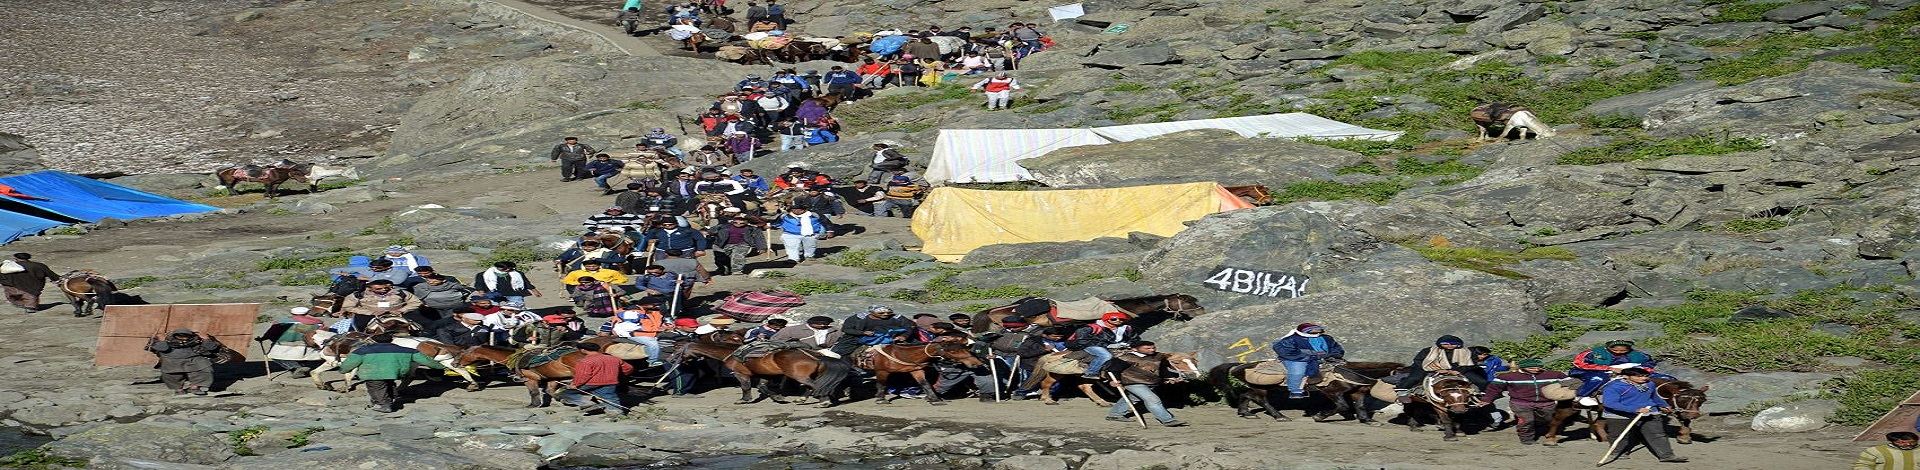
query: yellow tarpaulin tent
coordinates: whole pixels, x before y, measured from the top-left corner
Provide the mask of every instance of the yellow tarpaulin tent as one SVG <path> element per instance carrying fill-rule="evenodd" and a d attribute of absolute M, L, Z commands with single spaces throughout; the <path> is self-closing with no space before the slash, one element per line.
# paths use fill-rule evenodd
<path fill-rule="evenodd" d="M 923 242 L 923 252 L 946 262 L 957 262 L 972 249 L 991 244 L 1090 240 L 1102 237 L 1123 237 L 1132 231 L 1171 236 L 1185 228 L 1184 223 L 1217 212 L 1252 207 L 1216 183 L 1204 182 L 1100 189 L 1048 191 L 995 191 L 962 189 L 947 187 L 935 189 L 915 213 L 911 228 Z"/>

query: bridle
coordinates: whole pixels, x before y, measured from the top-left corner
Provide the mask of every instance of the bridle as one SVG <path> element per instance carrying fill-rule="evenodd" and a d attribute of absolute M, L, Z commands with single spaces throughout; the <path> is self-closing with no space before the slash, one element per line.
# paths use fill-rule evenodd
<path fill-rule="evenodd" d="M 1676 411 L 1691 414 L 1698 415 L 1700 407 L 1704 404 L 1705 398 L 1704 393 L 1693 389 L 1683 389 L 1670 383 L 1656 387 L 1656 393 L 1671 404 Z M 1673 387 L 1670 392 L 1662 393 L 1668 390 L 1669 385 Z M 1691 391 L 1698 393 L 1681 393 Z"/>
<path fill-rule="evenodd" d="M 1188 312 L 1205 310 L 1195 302 L 1190 302 L 1178 295 L 1169 295 L 1162 299 L 1163 304 L 1160 310 L 1169 312 L 1178 317 L 1184 317 L 1191 318 Z M 1175 308 L 1175 303 L 1176 299 L 1182 306 L 1181 308 Z"/>
<path fill-rule="evenodd" d="M 1175 368 L 1175 372 L 1183 379 L 1196 379 L 1202 376 L 1202 372 L 1196 361 L 1191 357 L 1184 357 L 1178 362 L 1184 364 L 1190 369 L 1185 369 Z"/>

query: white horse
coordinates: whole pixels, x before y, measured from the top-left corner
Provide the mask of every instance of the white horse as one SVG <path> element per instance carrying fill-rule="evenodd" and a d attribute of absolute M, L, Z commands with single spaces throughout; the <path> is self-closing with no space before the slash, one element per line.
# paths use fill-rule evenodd
<path fill-rule="evenodd" d="M 1496 125 L 1505 125 L 1497 136 L 1504 138 L 1516 129 L 1520 129 L 1519 139 L 1526 139 L 1529 131 L 1536 137 L 1552 137 L 1557 134 L 1552 127 L 1542 121 L 1533 113 L 1524 107 L 1493 103 L 1488 103 L 1475 108 L 1470 112 L 1470 116 L 1477 126 L 1479 131 L 1478 141 L 1488 140 L 1491 128 Z"/>
<path fill-rule="evenodd" d="M 348 180 L 358 180 L 362 178 L 356 168 L 349 166 L 342 168 L 331 168 L 319 165 L 312 165 L 307 171 L 306 175 L 311 183 L 315 186 L 319 185 L 321 180 L 331 178 L 340 178 Z"/>

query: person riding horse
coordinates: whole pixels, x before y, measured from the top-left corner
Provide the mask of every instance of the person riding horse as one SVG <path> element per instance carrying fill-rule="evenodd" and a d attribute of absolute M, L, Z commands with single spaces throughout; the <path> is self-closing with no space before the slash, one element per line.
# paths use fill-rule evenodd
<path fill-rule="evenodd" d="M 1406 403 L 1410 401 L 1410 396 L 1424 386 L 1425 381 L 1429 375 L 1438 375 L 1457 376 L 1472 383 L 1476 389 L 1484 388 L 1486 383 L 1486 375 L 1473 359 L 1470 351 L 1464 347 L 1464 342 L 1461 338 L 1451 335 L 1444 335 L 1436 340 L 1435 346 L 1423 349 L 1412 360 L 1414 367 L 1411 373 L 1399 383 L 1399 388 L 1408 391 L 1400 395 L 1400 401 Z"/>
<path fill-rule="evenodd" d="M 1112 312 L 1102 315 L 1100 320 L 1082 327 L 1076 331 L 1068 338 L 1067 343 L 1070 350 L 1085 351 L 1092 359 L 1083 377 L 1091 379 L 1098 378 L 1103 368 L 1113 357 L 1113 350 L 1130 348 L 1134 343 L 1139 341 L 1139 330 L 1126 324 L 1132 319 L 1124 313 Z"/>

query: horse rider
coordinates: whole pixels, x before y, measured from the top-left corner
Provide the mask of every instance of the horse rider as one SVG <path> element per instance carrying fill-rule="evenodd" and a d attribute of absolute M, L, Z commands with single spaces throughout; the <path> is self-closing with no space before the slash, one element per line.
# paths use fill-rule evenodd
<path fill-rule="evenodd" d="M 513 340 L 527 348 L 551 349 L 567 343 L 577 342 L 583 335 L 583 331 L 570 327 L 579 320 L 563 314 L 551 314 L 543 317 L 537 322 L 530 322 L 522 325 L 515 330 Z"/>
<path fill-rule="evenodd" d="M 1589 406 L 1594 405 L 1590 397 L 1596 392 L 1622 368 L 1637 367 L 1652 373 L 1657 362 L 1652 356 L 1634 349 L 1634 342 L 1629 340 L 1614 340 L 1576 354 L 1573 360 L 1573 367 L 1567 371 L 1567 375 L 1583 380 L 1582 384 L 1576 392 L 1576 396 L 1581 398 L 1581 403 Z M 1653 374 L 1657 378 L 1674 378 L 1664 374 Z"/>
<path fill-rule="evenodd" d="M 732 207 L 746 207 L 747 198 L 751 196 L 751 191 L 747 186 L 738 181 L 732 180 L 717 172 L 706 172 L 702 174 L 702 181 L 695 184 L 694 189 L 695 194 L 721 194 L 727 198 Z"/>
<path fill-rule="evenodd" d="M 1047 327 L 1035 335 L 1030 336 L 1019 345 L 1018 353 L 1020 358 L 1019 367 L 1020 375 L 1024 377 L 1018 383 L 1026 383 L 1027 377 L 1036 372 L 1037 362 L 1042 357 L 1067 350 L 1066 338 L 1072 331 L 1064 327 Z M 1039 390 L 1016 390 L 1014 400 L 1024 400 L 1039 396 Z"/>
<path fill-rule="evenodd" d="M 432 264 L 426 257 L 411 253 L 406 247 L 399 245 L 391 245 L 386 248 L 383 258 L 391 262 L 393 267 L 404 272 L 411 272 L 414 268 L 424 266 L 431 266 Z"/>
<path fill-rule="evenodd" d="M 1126 324 L 1131 321 L 1129 316 L 1120 312 L 1110 312 L 1103 315 L 1099 320 L 1077 329 L 1067 340 L 1068 350 L 1084 351 L 1092 358 L 1088 368 L 1082 377 L 1090 379 L 1098 378 L 1104 367 L 1113 357 L 1112 349 L 1126 349 L 1139 340 L 1138 330 Z"/>
<path fill-rule="evenodd" d="M 705 256 L 706 251 L 709 247 L 709 241 L 700 231 L 689 228 L 683 228 L 677 218 L 669 218 L 658 221 L 658 227 L 647 231 L 642 234 L 642 239 L 651 243 L 654 252 L 652 254 L 655 259 L 661 259 L 667 250 L 682 250 L 688 252 L 695 258 Z"/>
<path fill-rule="evenodd" d="M 997 330 L 981 335 L 980 340 L 987 343 L 992 359 L 998 361 L 999 368 L 1004 371 L 1003 375 L 1007 381 L 1016 384 L 1023 383 L 1026 377 L 1022 375 L 1020 367 L 1021 359 L 1019 353 L 1021 345 L 1025 344 L 1030 337 L 1038 336 L 1042 327 L 1029 324 L 1022 316 L 1010 315 L 1003 318 Z"/>
<path fill-rule="evenodd" d="M 424 282 L 413 286 L 411 290 L 415 298 L 419 299 L 421 306 L 410 320 L 423 325 L 429 325 L 438 322 L 452 314 L 454 310 L 469 306 L 468 298 L 474 289 L 461 284 L 450 276 L 436 275 L 424 276 Z"/>
<path fill-rule="evenodd" d="M 695 329 L 692 334 L 699 335 L 706 335 L 721 331 L 730 331 L 732 326 L 737 322 L 733 318 L 725 316 L 716 315 L 707 319 L 705 323 Z"/>
<path fill-rule="evenodd" d="M 626 284 L 630 281 L 625 275 L 613 270 L 603 269 L 603 263 L 597 259 L 588 259 L 580 262 L 580 269 L 569 271 L 562 279 L 562 283 L 566 286 L 569 293 L 573 293 L 581 283 L 582 278 L 590 277 L 600 281 L 604 281 L 613 284 Z"/>
<path fill-rule="evenodd" d="M 747 330 L 743 333 L 743 340 L 748 343 L 769 339 L 774 335 L 788 326 L 788 320 L 780 318 L 772 318 L 766 320 L 763 324 Z"/>
<path fill-rule="evenodd" d="M 393 335 L 383 333 L 371 336 L 372 343 L 355 349 L 340 363 L 339 368 L 343 373 L 355 372 L 355 377 L 365 382 L 371 403 L 369 408 L 380 413 L 390 413 L 394 411 L 393 402 L 397 393 L 396 386 L 398 378 L 411 374 L 415 366 L 443 369 L 447 368 L 415 349 L 393 344 Z"/>
<path fill-rule="evenodd" d="M 351 294 L 364 288 L 365 282 L 371 280 L 374 273 L 370 267 L 371 257 L 357 255 L 349 257 L 347 266 L 332 268 L 327 271 L 331 283 L 327 294 L 342 296 Z M 392 269 L 390 263 L 388 269 Z"/>
<path fill-rule="evenodd" d="M 757 175 L 755 171 L 750 169 L 739 169 L 737 174 L 732 179 L 749 188 L 751 194 L 757 198 L 771 191 L 771 183 L 766 179 Z"/>
<path fill-rule="evenodd" d="M 1398 396 L 1401 403 L 1410 403 L 1412 393 L 1423 386 L 1427 377 L 1434 374 L 1452 376 L 1469 381 L 1479 390 L 1485 387 L 1485 374 L 1472 358 L 1471 351 L 1467 350 L 1462 339 L 1452 335 L 1443 335 L 1435 341 L 1435 346 L 1424 348 L 1415 355 L 1412 361 L 1413 369 L 1400 383 L 1399 388 L 1405 391 Z"/>
<path fill-rule="evenodd" d="M 1539 359 L 1526 359 L 1518 362 L 1518 370 L 1498 374 L 1486 390 L 1486 401 L 1491 402 L 1498 399 L 1504 394 L 1510 395 L 1510 406 L 1517 420 L 1516 431 L 1522 445 L 1535 445 L 1541 428 L 1550 422 L 1558 403 L 1541 395 L 1542 387 L 1567 378 L 1565 373 L 1544 369 L 1544 362 Z M 1556 442 L 1548 442 L 1544 445 L 1554 446 Z"/>
<path fill-rule="evenodd" d="M 517 263 L 510 261 L 500 261 L 495 263 L 488 269 L 476 274 L 472 285 L 476 289 L 474 293 L 479 296 L 507 303 L 519 303 L 523 305 L 526 297 L 542 297 L 540 291 L 523 272 L 517 269 Z"/>
<path fill-rule="evenodd" d="M 836 358 L 840 356 L 831 350 L 843 334 L 831 317 L 821 316 L 812 316 L 806 320 L 804 328 L 782 328 L 766 340 L 775 343 L 793 342 L 813 349 L 820 354 Z"/>
<path fill-rule="evenodd" d="M 296 378 L 310 377 L 311 368 L 324 359 L 319 349 L 308 345 L 307 338 L 314 332 L 320 330 L 324 320 L 307 315 L 311 310 L 306 307 L 296 307 L 291 309 L 292 315 L 285 321 L 269 327 L 268 334 L 278 330 L 278 335 L 262 335 L 272 342 L 267 351 L 267 360 L 290 371 L 291 375 Z"/>
<path fill-rule="evenodd" d="M 593 215 L 583 221 L 582 226 L 584 230 L 590 233 L 612 228 L 618 228 L 629 231 L 636 231 L 641 228 L 640 215 L 629 213 L 623 207 L 615 205 L 605 208 L 602 213 Z"/>
<path fill-rule="evenodd" d="M 550 160 L 559 162 L 563 182 L 569 182 L 586 178 L 583 168 L 588 156 L 599 152 L 590 146 L 580 143 L 578 137 L 564 137 L 564 143 L 556 145 L 550 153 Z"/>
<path fill-rule="evenodd" d="M 484 324 L 485 316 L 477 313 L 463 313 L 453 317 L 452 321 L 444 322 L 432 330 L 428 336 L 446 344 L 464 347 L 470 347 L 489 344 L 492 330 Z"/>
<path fill-rule="evenodd" d="M 1309 377 L 1319 377 L 1323 358 L 1340 359 L 1344 354 L 1344 349 L 1333 337 L 1325 334 L 1325 327 L 1312 323 L 1300 323 L 1293 331 L 1272 343 L 1271 347 L 1287 371 L 1286 385 L 1290 393 L 1290 398 L 1306 398 L 1305 379 Z"/>
<path fill-rule="evenodd" d="M 156 367 L 161 374 L 159 379 L 177 394 L 207 395 L 209 389 L 213 384 L 213 359 L 224 346 L 214 337 L 185 328 L 180 328 L 165 336 L 153 335 L 145 349 L 159 356 L 159 363 Z"/>
<path fill-rule="evenodd" d="M 344 319 L 332 325 L 330 329 L 338 333 L 364 330 L 366 326 L 376 318 L 389 315 L 400 316 L 412 312 L 421 306 L 420 301 L 416 297 L 396 288 L 394 282 L 384 279 L 378 279 L 368 282 L 364 290 L 344 297 L 341 312 Z"/>
<path fill-rule="evenodd" d="M 577 245 L 562 252 L 555 260 L 556 266 L 570 273 L 584 268 L 587 262 L 594 262 L 597 267 L 626 262 L 626 258 L 609 247 L 604 247 L 600 241 L 596 239 L 581 240 Z"/>
<path fill-rule="evenodd" d="M 671 368 L 665 378 L 669 395 L 674 398 L 698 398 L 698 394 L 692 392 L 703 368 L 699 362 L 701 357 L 691 354 L 678 356 L 679 365 Z M 663 348 L 676 343 L 696 340 L 695 330 L 701 326 L 700 322 L 693 318 L 680 318 L 673 320 L 672 327 L 660 335 Z"/>
<path fill-rule="evenodd" d="M 1603 462 L 1610 461 L 1622 457 L 1633 449 L 1632 441 L 1637 435 L 1660 462 L 1683 463 L 1689 460 L 1675 455 L 1668 440 L 1665 429 L 1667 420 L 1664 413 L 1672 411 L 1671 405 L 1657 393 L 1657 386 L 1652 383 L 1650 373 L 1645 369 L 1630 367 L 1620 371 L 1621 380 L 1609 381 L 1602 389 L 1603 400 L 1601 417 L 1606 419 L 1607 432 L 1627 445 L 1614 445 L 1614 450 Z M 1635 419 L 1637 415 L 1645 415 L 1639 419 Z M 1635 429 L 1628 429 L 1631 424 Z"/>
<path fill-rule="evenodd" d="M 9 303 L 24 310 L 24 313 L 37 313 L 40 309 L 40 295 L 48 281 L 61 282 L 61 277 L 45 264 L 33 261 L 29 253 L 14 253 L 11 258 L 0 262 L 0 284 Z"/>
<path fill-rule="evenodd" d="M 644 134 L 640 138 L 643 144 L 649 147 L 661 148 L 672 155 L 684 162 L 686 159 L 686 153 L 682 150 L 678 149 L 679 140 L 676 136 L 667 133 L 665 128 L 659 127 L 653 127 L 648 134 Z"/>
<path fill-rule="evenodd" d="M 615 337 L 642 345 L 647 353 L 650 365 L 657 366 L 662 364 L 661 347 L 658 336 L 667 330 L 671 320 L 659 309 L 660 303 L 656 298 L 647 298 L 639 301 L 632 308 L 618 313 L 615 321 L 606 322 L 602 327 L 602 335 Z"/>
<path fill-rule="evenodd" d="M 1097 373 L 1110 373 L 1115 377 L 1109 380 L 1110 385 L 1124 390 L 1125 395 L 1110 408 L 1106 419 L 1110 421 L 1126 421 L 1131 407 L 1129 400 L 1138 399 L 1146 410 L 1165 427 L 1182 427 L 1188 424 L 1174 418 L 1151 387 L 1159 385 L 1179 383 L 1185 380 L 1169 366 L 1167 354 L 1158 353 L 1155 343 L 1148 341 L 1139 341 L 1133 344 L 1133 350 L 1117 354 L 1112 361 L 1099 369 L 1089 369 Z"/>
<path fill-rule="evenodd" d="M 890 307 L 875 305 L 869 307 L 867 312 L 848 317 L 842 323 L 840 328 L 841 336 L 831 349 L 836 356 L 847 356 L 863 345 L 878 345 L 905 341 L 907 337 L 916 327 L 912 321 L 905 318 L 898 317 Z"/>

